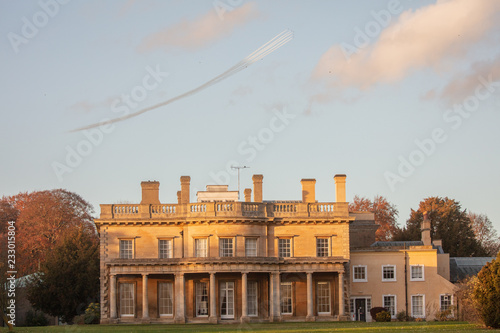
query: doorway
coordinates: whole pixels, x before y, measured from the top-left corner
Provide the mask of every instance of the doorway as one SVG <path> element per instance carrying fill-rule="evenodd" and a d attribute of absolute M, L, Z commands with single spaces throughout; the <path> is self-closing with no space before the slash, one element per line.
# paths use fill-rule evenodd
<path fill-rule="evenodd" d="M 221 319 L 234 319 L 234 282 L 221 282 L 220 287 L 220 306 Z"/>

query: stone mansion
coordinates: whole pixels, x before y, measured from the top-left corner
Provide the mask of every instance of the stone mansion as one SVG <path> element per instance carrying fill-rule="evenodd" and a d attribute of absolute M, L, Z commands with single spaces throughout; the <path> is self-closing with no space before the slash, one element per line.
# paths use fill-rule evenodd
<path fill-rule="evenodd" d="M 449 264 L 446 270 L 446 254 L 439 253 L 439 244 L 431 244 L 430 238 L 411 244 L 382 244 L 370 248 L 377 228 L 372 212 L 349 212 L 346 196 L 346 175 L 334 175 L 336 202 L 317 202 L 315 198 L 315 179 L 302 179 L 302 201 L 263 201 L 263 175 L 253 175 L 253 189 L 244 189 L 244 201 L 238 201 L 238 191 L 228 191 L 227 185 L 208 185 L 206 191 L 197 192 L 197 202 L 190 202 L 190 177 L 182 176 L 177 203 L 165 204 L 159 202 L 159 181 L 142 182 L 142 201 L 138 204 L 102 204 L 100 218 L 95 220 L 100 237 L 101 323 L 108 323 L 178 323 L 195 322 L 204 323 L 269 321 L 368 320 L 370 306 L 387 306 L 393 316 L 402 309 L 422 317 L 433 317 L 426 309 L 431 305 L 441 308 L 452 305 L 453 286 L 449 281 Z M 407 267 L 411 275 L 402 279 Z"/>

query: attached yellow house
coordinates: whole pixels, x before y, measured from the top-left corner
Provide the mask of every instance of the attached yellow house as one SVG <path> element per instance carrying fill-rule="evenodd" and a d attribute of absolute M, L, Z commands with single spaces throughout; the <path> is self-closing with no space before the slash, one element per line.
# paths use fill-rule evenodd
<path fill-rule="evenodd" d="M 422 234 L 422 241 L 396 242 L 376 242 L 368 247 L 351 248 L 350 275 L 350 312 L 352 320 L 372 321 L 369 311 L 371 307 L 384 307 L 390 310 L 392 318 L 396 318 L 398 312 L 405 311 L 410 317 L 434 320 L 437 311 L 447 310 L 454 305 L 454 295 L 455 286 L 450 281 L 450 263 L 449 254 L 443 252 L 440 241 L 431 242 L 430 235 L 430 221 L 426 218 L 423 223 Z"/>

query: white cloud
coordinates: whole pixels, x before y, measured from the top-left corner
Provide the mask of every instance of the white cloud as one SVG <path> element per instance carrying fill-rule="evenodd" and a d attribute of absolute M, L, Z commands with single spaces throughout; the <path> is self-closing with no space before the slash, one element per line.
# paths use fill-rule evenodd
<path fill-rule="evenodd" d="M 184 20 L 174 25 L 152 34 L 144 38 L 138 48 L 139 52 L 147 52 L 157 48 L 163 48 L 167 49 L 174 48 L 179 48 L 191 50 L 203 47 L 231 34 L 234 29 L 260 16 L 260 12 L 257 9 L 255 3 L 249 2 L 224 14 L 224 20 L 221 19 L 213 8 L 202 16 L 192 21 Z"/>
<path fill-rule="evenodd" d="M 327 92 L 315 95 L 311 100 L 321 102 L 329 99 L 330 92 L 340 93 L 345 90 L 353 88 L 363 90 L 368 89 L 378 83 L 396 82 L 401 80 L 413 72 L 425 68 L 430 68 L 436 71 L 447 71 L 454 68 L 454 64 L 466 59 L 469 50 L 492 35 L 500 25 L 500 1 L 480 0 L 446 0 L 415 10 L 409 10 L 404 12 L 381 32 L 376 41 L 365 47 L 360 49 L 347 60 L 340 44 L 332 46 L 320 59 L 313 72 L 312 81 L 326 84 Z"/>

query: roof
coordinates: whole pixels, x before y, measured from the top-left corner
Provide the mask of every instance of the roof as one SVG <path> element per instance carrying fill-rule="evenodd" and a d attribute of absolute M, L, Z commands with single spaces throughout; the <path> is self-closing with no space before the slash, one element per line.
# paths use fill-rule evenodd
<path fill-rule="evenodd" d="M 370 246 L 372 247 L 400 247 L 419 246 L 423 246 L 423 242 L 421 241 L 377 241 Z"/>
<path fill-rule="evenodd" d="M 450 257 L 450 281 L 455 282 L 459 281 L 469 276 L 473 276 L 477 275 L 484 265 L 496 258 L 492 257 Z"/>

